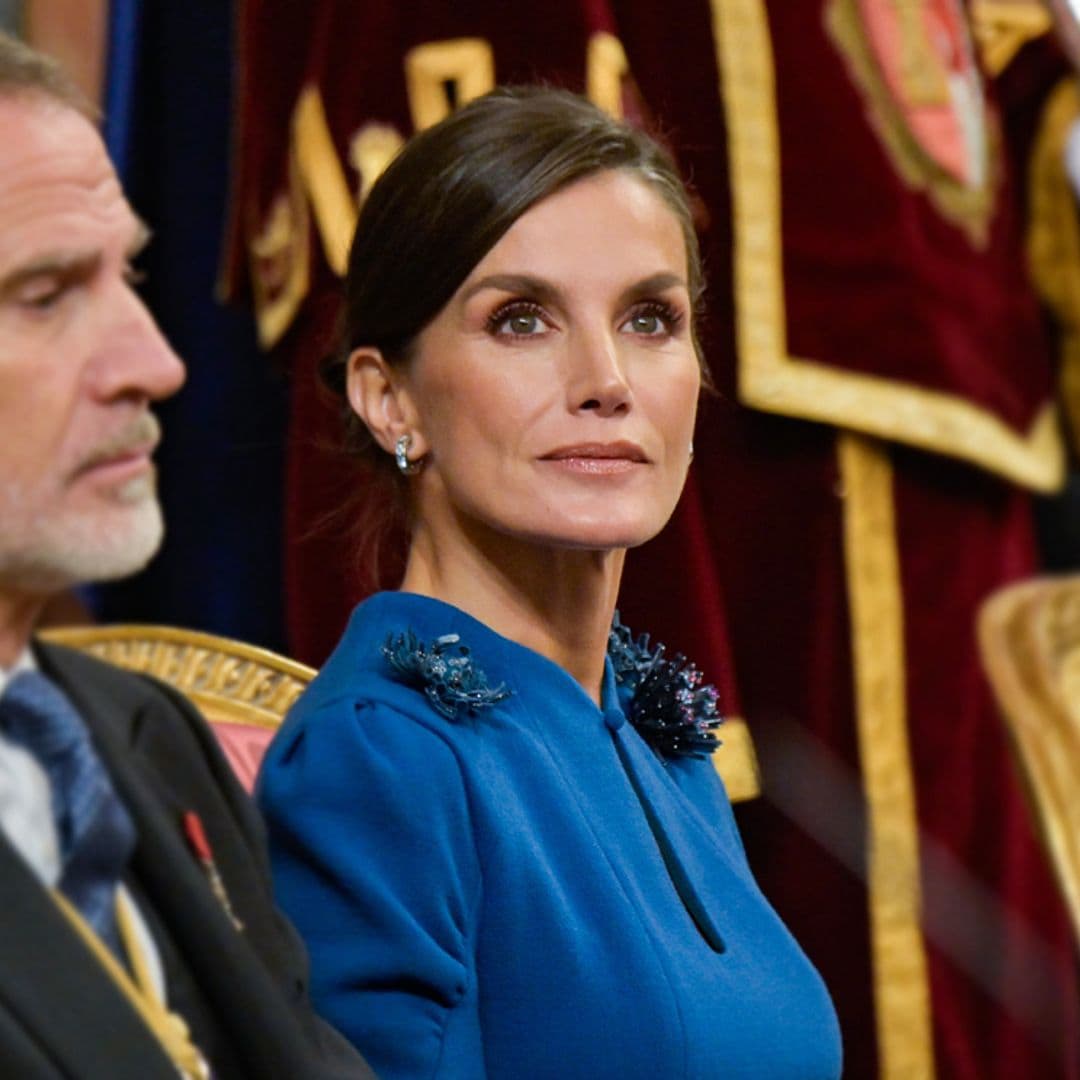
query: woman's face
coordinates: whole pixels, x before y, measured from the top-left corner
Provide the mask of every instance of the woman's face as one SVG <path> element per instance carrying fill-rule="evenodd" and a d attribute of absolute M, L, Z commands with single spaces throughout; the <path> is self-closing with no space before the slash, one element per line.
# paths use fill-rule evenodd
<path fill-rule="evenodd" d="M 692 341 L 685 242 L 678 220 L 657 192 L 628 172 L 610 171 L 583 179 L 541 201 L 523 215 L 481 261 L 420 338 L 401 385 L 413 412 L 414 458 L 423 453 L 426 462 L 415 488 L 418 524 L 434 531 L 480 526 L 517 539 L 557 547 L 603 550 L 637 546 L 657 534 L 671 515 L 686 477 L 700 383 L 699 365 Z"/>

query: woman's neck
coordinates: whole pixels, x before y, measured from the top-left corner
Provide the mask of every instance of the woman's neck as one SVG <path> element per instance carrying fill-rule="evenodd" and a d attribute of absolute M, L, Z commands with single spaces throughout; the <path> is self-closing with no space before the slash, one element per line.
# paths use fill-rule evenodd
<path fill-rule="evenodd" d="M 447 551 L 420 527 L 414 534 L 401 589 L 446 601 L 480 620 L 498 633 L 549 658 L 576 679 L 593 701 L 599 704 L 607 644 L 625 556 L 622 550 L 600 552 L 548 547 L 498 536 L 478 538 Z"/>

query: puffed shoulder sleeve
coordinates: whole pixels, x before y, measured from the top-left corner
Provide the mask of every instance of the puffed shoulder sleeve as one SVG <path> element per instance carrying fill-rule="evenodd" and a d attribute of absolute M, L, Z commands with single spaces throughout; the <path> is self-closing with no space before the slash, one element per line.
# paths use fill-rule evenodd
<path fill-rule="evenodd" d="M 483 1078 L 484 1072 L 478 1017 L 474 941 L 482 881 L 464 780 L 456 756 L 441 734 L 385 706 L 350 702 L 326 703 L 289 723 L 269 750 L 257 793 L 268 827 L 276 897 L 309 946 L 312 971 L 311 995 L 316 1008 L 357 1046 L 383 1080 L 408 1077 Z"/>

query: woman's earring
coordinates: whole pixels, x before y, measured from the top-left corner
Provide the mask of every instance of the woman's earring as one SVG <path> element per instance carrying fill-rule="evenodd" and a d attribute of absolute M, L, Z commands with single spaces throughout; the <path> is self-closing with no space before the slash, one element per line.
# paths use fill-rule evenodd
<path fill-rule="evenodd" d="M 694 459 L 694 445 L 692 440 L 689 445 L 689 460 L 691 463 Z"/>
<path fill-rule="evenodd" d="M 414 462 L 409 460 L 408 453 L 412 443 L 412 437 L 405 433 L 397 439 L 395 445 L 395 459 L 398 470 L 404 475 L 408 476 L 417 474 L 422 469 L 423 458 Z"/>

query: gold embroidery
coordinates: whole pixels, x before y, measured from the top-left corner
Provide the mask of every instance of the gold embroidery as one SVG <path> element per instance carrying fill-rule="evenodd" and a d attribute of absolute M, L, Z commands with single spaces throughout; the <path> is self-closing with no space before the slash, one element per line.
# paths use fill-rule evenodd
<path fill-rule="evenodd" d="M 830 0 L 825 12 L 824 23 L 837 48 L 847 61 L 853 80 L 864 92 L 869 117 L 898 173 L 910 188 L 924 192 L 941 215 L 963 230 L 974 247 L 985 248 L 988 240 L 989 223 L 994 211 L 994 195 L 999 179 L 999 140 L 996 127 L 986 109 L 982 110 L 987 129 L 978 170 L 982 182 L 973 185 L 959 182 L 924 150 L 905 121 L 900 107 L 888 89 L 866 36 L 856 0 Z M 909 48 L 905 72 L 919 56 L 912 56 Z M 919 90 L 932 97 L 930 85 L 920 85 Z"/>
<path fill-rule="evenodd" d="M 990 75 L 996 76 L 1002 72 L 1025 44 L 1048 33 L 1052 27 L 1052 16 L 1038 0 L 975 0 L 972 9 L 973 29 L 984 67 Z"/>
<path fill-rule="evenodd" d="M 935 1070 L 925 947 L 920 928 L 921 906 L 917 814 L 907 735 L 903 609 L 895 531 L 891 467 L 886 448 L 874 440 L 848 433 L 838 434 L 838 455 L 844 494 L 844 542 L 848 581 L 858 740 L 867 810 L 868 885 L 880 1073 L 883 1080 L 933 1080 Z"/>
<path fill-rule="evenodd" d="M 1050 96 L 1044 109 L 1032 152 L 1029 179 L 1031 211 L 1027 241 L 1028 261 L 1033 281 L 1041 296 L 1057 317 L 1061 333 L 1061 387 L 1063 403 L 1075 445 L 1080 445 L 1080 222 L 1077 217 L 1076 198 L 1064 166 L 1067 135 L 1080 114 L 1080 90 L 1073 76 L 1062 81 Z"/>
<path fill-rule="evenodd" d="M 339 276 L 343 276 L 347 267 L 348 250 L 356 222 L 357 208 L 333 142 L 319 88 L 309 84 L 301 93 L 293 114 L 293 133 L 300 179 L 311 201 L 328 265 Z"/>
<path fill-rule="evenodd" d="M 495 69 L 493 52 L 489 42 L 480 38 L 460 38 L 444 41 L 427 43 L 409 50 L 404 59 L 405 74 L 411 112 L 415 130 L 420 131 L 440 121 L 456 108 L 495 88 Z M 453 100 L 447 95 L 447 83 L 453 87 Z"/>
<path fill-rule="evenodd" d="M 735 292 L 740 399 L 746 404 L 768 411 L 835 424 L 967 460 L 1034 490 L 1053 491 L 1064 481 L 1064 457 L 1054 406 L 1048 405 L 1037 415 L 1030 431 L 1020 435 L 993 414 L 957 396 L 918 388 L 893 380 L 841 371 L 827 365 L 787 355 L 781 226 L 780 153 L 776 115 L 775 76 L 767 18 L 762 0 L 712 0 L 714 29 L 728 131 L 735 241 Z"/>
<path fill-rule="evenodd" d="M 730 801 L 734 803 L 754 799 L 761 794 L 760 771 L 750 731 L 743 719 L 739 717 L 726 717 L 719 730 L 721 745 L 713 755 L 713 762 L 724 783 Z"/>
<path fill-rule="evenodd" d="M 622 81 L 629 71 L 628 61 L 623 46 L 617 38 L 607 32 L 599 32 L 590 37 L 587 48 L 586 67 L 586 94 L 593 103 L 617 120 L 623 118 L 622 93 Z"/>
<path fill-rule="evenodd" d="M 905 91 L 915 105 L 946 105 L 949 101 L 947 74 L 939 56 L 928 37 L 924 12 L 926 0 L 893 0 L 900 37 L 900 75 Z"/>
<path fill-rule="evenodd" d="M 273 202 L 264 227 L 249 241 L 249 260 L 254 302 L 257 335 L 261 346 L 267 350 L 276 344 L 291 323 L 308 291 L 310 280 L 310 260 L 308 239 L 310 224 L 308 208 L 296 169 L 295 157 L 290 150 L 288 188 Z"/>
<path fill-rule="evenodd" d="M 384 124 L 370 123 L 361 127 L 351 138 L 349 148 L 349 160 L 359 176 L 355 199 L 357 206 L 361 206 L 372 186 L 404 145 L 404 140 L 394 127 Z"/>

